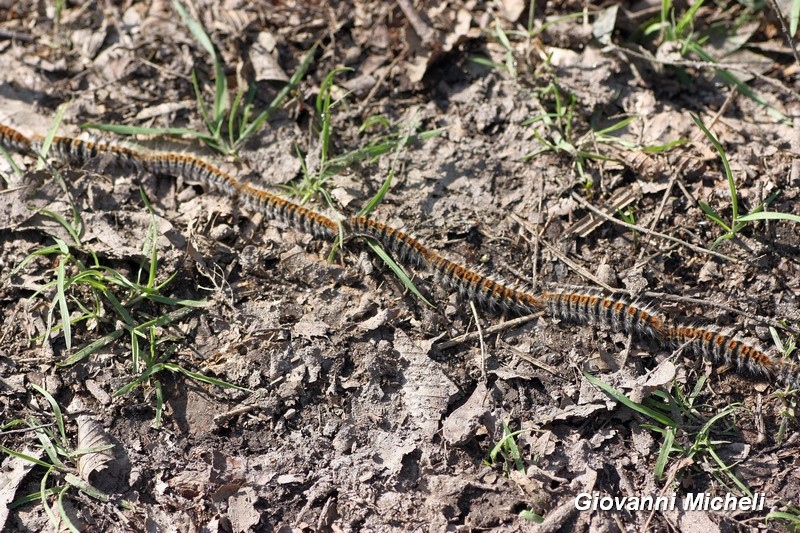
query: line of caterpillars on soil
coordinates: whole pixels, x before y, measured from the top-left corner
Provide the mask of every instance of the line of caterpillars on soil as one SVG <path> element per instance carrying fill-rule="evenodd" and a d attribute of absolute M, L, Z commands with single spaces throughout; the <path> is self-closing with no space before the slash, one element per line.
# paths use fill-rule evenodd
<path fill-rule="evenodd" d="M 529 291 L 513 287 L 444 257 L 407 233 L 367 217 L 355 216 L 340 222 L 345 237 L 371 237 L 405 263 L 431 270 L 437 278 L 458 291 L 461 296 L 489 309 L 507 311 L 522 315 L 543 310 L 549 315 L 565 321 L 600 325 L 656 341 L 660 346 L 671 349 L 682 348 L 692 355 L 705 357 L 715 363 L 732 365 L 741 372 L 774 381 L 795 388 L 800 387 L 800 366 L 778 355 L 770 355 L 761 348 L 711 326 L 671 324 L 650 304 L 602 294 L 593 289 L 565 288 L 535 294 Z M 109 156 L 118 164 L 161 175 L 180 176 L 217 190 L 227 196 L 240 199 L 246 207 L 320 238 L 333 239 L 339 232 L 340 224 L 322 214 L 269 192 L 240 181 L 228 173 L 194 156 L 172 153 L 147 153 L 128 148 L 65 137 L 53 137 L 50 150 L 51 157 L 57 161 L 79 166 L 98 156 Z M 17 152 L 38 154 L 42 146 L 41 137 L 29 138 L 12 128 L 0 124 L 0 145 Z"/>

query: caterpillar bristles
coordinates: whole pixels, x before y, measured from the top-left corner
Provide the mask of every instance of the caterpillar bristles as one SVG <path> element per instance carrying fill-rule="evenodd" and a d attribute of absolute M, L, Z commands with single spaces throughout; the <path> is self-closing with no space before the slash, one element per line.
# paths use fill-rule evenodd
<path fill-rule="evenodd" d="M 661 342 L 664 336 L 665 319 L 653 310 L 653 305 L 648 303 L 643 305 L 612 296 L 606 296 L 594 289 L 578 289 L 566 287 L 555 290 L 542 292 L 542 297 L 549 313 L 553 316 L 569 322 L 587 323 L 605 325 L 615 331 L 622 331 Z"/>

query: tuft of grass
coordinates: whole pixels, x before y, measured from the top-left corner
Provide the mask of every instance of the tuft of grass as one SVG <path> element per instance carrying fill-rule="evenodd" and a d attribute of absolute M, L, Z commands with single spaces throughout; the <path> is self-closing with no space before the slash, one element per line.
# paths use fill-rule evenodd
<path fill-rule="evenodd" d="M 641 28 L 644 36 L 657 35 L 658 47 L 676 48 L 681 56 L 696 58 L 711 65 L 719 63 L 719 59 L 712 56 L 704 47 L 714 34 L 723 33 L 736 40 L 735 31 L 739 25 L 734 23 L 732 30 L 729 23 L 722 23 L 716 24 L 703 31 L 697 31 L 696 27 L 700 26 L 697 17 L 705 1 L 699 0 L 691 4 L 684 12 L 680 14 L 671 0 L 662 0 L 661 5 L 660 16 L 655 20 L 647 21 Z M 727 83 L 736 87 L 738 91 L 760 105 L 764 106 L 770 115 L 782 122 L 788 122 L 788 117 L 771 105 L 756 91 L 752 89 L 736 75 L 729 70 L 724 68 L 715 67 L 714 71 L 716 75 Z M 749 16 L 756 16 L 751 10 Z M 736 49 L 742 46 L 743 41 Z"/>
<path fill-rule="evenodd" d="M 535 138 L 542 147 L 525 155 L 523 160 L 531 160 L 545 153 L 552 152 L 568 155 L 572 160 L 575 169 L 587 190 L 592 187 L 593 181 L 587 172 L 588 161 L 612 161 L 614 157 L 597 152 L 598 147 L 607 146 L 648 153 L 660 153 L 684 143 L 683 138 L 661 145 L 641 146 L 612 134 L 623 130 L 638 118 L 631 116 L 616 122 L 607 127 L 598 129 L 592 128 L 582 135 L 578 135 L 575 130 L 576 123 L 575 112 L 578 104 L 576 95 L 561 88 L 557 80 L 553 79 L 547 86 L 535 93 L 535 97 L 541 102 L 545 111 L 524 121 L 523 125 L 529 126 L 540 125 L 533 132 Z"/>
<path fill-rule="evenodd" d="M 499 18 L 496 18 L 492 28 L 485 30 L 488 35 L 498 41 L 501 45 L 504 51 L 503 55 L 504 59 L 503 63 L 497 63 L 488 57 L 482 56 L 470 56 L 468 60 L 477 64 L 503 71 L 513 78 L 518 77 L 517 64 L 515 56 L 515 50 L 502 26 Z"/>
<path fill-rule="evenodd" d="M 516 441 L 516 437 L 524 433 L 534 432 L 534 429 L 524 429 L 512 432 L 507 422 L 502 420 L 503 436 L 488 453 L 484 461 L 487 466 L 493 467 L 502 462 L 504 474 L 508 475 L 512 470 L 523 474 L 526 470 L 525 462 Z M 543 523 L 543 517 L 534 512 L 530 509 L 525 509 L 519 513 L 520 518 L 537 523 Z"/>
<path fill-rule="evenodd" d="M 164 371 L 182 374 L 192 379 L 221 387 L 242 388 L 221 380 L 188 370 L 171 359 L 177 349 L 179 338 L 172 336 L 163 336 L 164 329 L 177 323 L 196 310 L 207 307 L 208 301 L 175 298 L 165 295 L 165 291 L 174 278 L 174 274 L 159 282 L 157 245 L 157 222 L 151 205 L 145 194 L 141 192 L 143 201 L 151 217 L 151 223 L 143 245 L 142 260 L 135 279 L 130 279 L 114 268 L 102 264 L 95 252 L 83 246 L 80 240 L 83 225 L 76 211 L 77 225 L 54 213 L 42 211 L 62 225 L 73 240 L 72 244 L 54 237 L 55 244 L 36 251 L 28 256 L 11 272 L 12 277 L 37 257 L 50 257 L 55 266 L 52 279 L 37 289 L 30 300 L 50 294 L 46 332 L 37 340 L 46 341 L 54 333 L 62 333 L 68 355 L 56 365 L 61 367 L 73 365 L 126 335 L 129 339 L 131 371 L 138 376 L 114 393 L 118 396 L 130 392 L 140 384 L 154 391 L 155 427 L 160 426 L 163 409 L 163 393 L 161 382 L 155 376 Z M 93 329 L 107 332 L 72 352 L 73 330 L 79 323 L 90 323 Z"/>
<path fill-rule="evenodd" d="M 717 451 L 718 446 L 728 444 L 728 441 L 715 439 L 712 435 L 712 431 L 719 422 L 734 417 L 742 407 L 741 404 L 731 404 L 710 415 L 703 415 L 696 404 L 699 396 L 706 383 L 705 378 L 700 378 L 688 397 L 676 385 L 674 395 L 663 391 L 658 391 L 641 402 L 635 402 L 621 392 L 588 373 L 583 373 L 586 379 L 616 401 L 653 421 L 641 425 L 643 427 L 662 436 L 661 446 L 654 467 L 655 478 L 663 480 L 672 454 L 678 454 L 696 464 L 701 463 L 717 480 L 726 485 L 730 482 L 742 493 L 752 497 L 751 490 L 733 474 L 732 467 L 724 462 Z"/>
<path fill-rule="evenodd" d="M 246 91 L 241 87 L 232 99 L 225 74 L 224 66 L 218 55 L 210 38 L 200 22 L 192 17 L 180 0 L 173 0 L 173 6 L 195 39 L 209 56 L 215 76 L 211 106 L 207 106 L 205 96 L 196 72 L 192 71 L 192 83 L 199 111 L 207 131 L 199 131 L 187 128 L 154 128 L 107 124 L 85 123 L 83 127 L 92 128 L 124 135 L 167 135 L 188 136 L 199 140 L 211 148 L 226 155 L 235 155 L 245 142 L 260 130 L 271 116 L 283 103 L 290 92 L 296 89 L 308 71 L 317 48 L 316 44 L 306 53 L 298 68 L 287 83 L 278 93 L 269 105 L 257 115 L 254 114 L 255 85 Z"/>
<path fill-rule="evenodd" d="M 793 505 L 787 505 L 783 511 L 771 511 L 766 517 L 766 522 L 768 525 L 770 521 L 778 521 L 789 531 L 795 533 L 800 532 L 800 507 Z"/>
<path fill-rule="evenodd" d="M 70 519 L 64 505 L 64 497 L 74 498 L 74 494 L 78 492 L 94 500 L 105 503 L 112 501 L 111 496 L 92 486 L 89 482 L 78 475 L 77 461 L 84 455 L 102 452 L 113 448 L 112 444 L 102 445 L 79 449 L 74 447 L 67 435 L 65 418 L 60 407 L 54 397 L 43 388 L 35 384 L 31 384 L 32 388 L 45 399 L 52 412 L 52 422 L 42 423 L 38 418 L 31 416 L 26 419 L 14 419 L 0 426 L 0 435 L 10 430 L 30 433 L 36 438 L 29 446 L 38 457 L 0 445 L 0 453 L 31 463 L 44 469 L 38 491 L 19 498 L 10 504 L 9 509 L 39 501 L 52 526 L 59 531 L 67 530 L 78 533 L 78 528 Z M 130 503 L 124 500 L 115 502 L 122 507 L 133 508 Z"/>
<path fill-rule="evenodd" d="M 390 122 L 383 116 L 371 116 L 359 127 L 359 134 L 375 127 L 395 130 L 371 139 L 364 145 L 343 154 L 333 156 L 333 142 L 336 136 L 333 119 L 335 109 L 344 103 L 347 94 L 338 99 L 333 98 L 335 75 L 351 70 L 342 68 L 331 71 L 323 81 L 316 99 L 315 109 L 317 116 L 318 128 L 316 168 L 310 168 L 305 157 L 297 146 L 297 155 L 301 162 L 302 178 L 299 183 L 283 186 L 289 195 L 298 197 L 303 205 L 313 197 L 321 196 L 329 207 L 335 210 L 334 202 L 327 188 L 329 180 L 346 168 L 353 165 L 373 161 L 387 154 L 394 154 L 388 175 L 376 193 L 359 211 L 358 216 L 367 216 L 377 207 L 391 188 L 400 156 L 408 146 L 419 141 L 424 141 L 440 134 L 440 129 L 420 131 L 415 117 L 405 127 L 392 128 Z M 434 307 L 422 294 L 402 267 L 374 239 L 366 239 L 367 246 L 389 267 L 407 289 L 429 306 Z M 340 229 L 339 236 L 332 247 L 329 259 L 331 259 L 342 245 L 345 237 L 344 232 Z"/>
<path fill-rule="evenodd" d="M 758 220 L 780 220 L 800 223 L 800 216 L 792 214 L 766 211 L 766 207 L 780 194 L 779 190 L 774 192 L 764 201 L 746 215 L 741 215 L 738 195 L 735 181 L 725 152 L 720 142 L 707 128 L 699 117 L 692 113 L 691 118 L 703 132 L 718 152 L 723 165 L 728 185 L 732 213 L 730 221 L 726 221 L 714 208 L 704 201 L 699 201 L 700 206 L 706 216 L 721 227 L 725 232 L 710 245 L 712 250 L 724 241 L 732 239 L 750 222 Z"/>
<path fill-rule="evenodd" d="M 504 29 L 500 18 L 496 18 L 491 27 L 484 30 L 489 39 L 498 42 L 503 50 L 503 62 L 499 63 L 486 56 L 481 55 L 469 56 L 468 60 L 474 63 L 503 72 L 515 79 L 520 77 L 519 42 L 523 41 L 529 45 L 532 40 L 552 26 L 571 20 L 585 16 L 583 12 L 574 13 L 559 17 L 542 24 L 538 27 L 535 26 L 535 7 L 534 2 L 530 2 L 528 16 L 527 30 Z"/>

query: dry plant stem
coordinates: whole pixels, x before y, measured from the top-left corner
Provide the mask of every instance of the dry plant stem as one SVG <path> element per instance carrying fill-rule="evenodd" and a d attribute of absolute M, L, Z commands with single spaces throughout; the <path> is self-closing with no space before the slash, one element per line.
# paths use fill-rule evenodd
<path fill-rule="evenodd" d="M 783 33 L 793 52 L 796 61 L 799 66 L 800 64 L 800 54 L 799 54 L 794 40 L 787 27 L 785 19 L 776 0 L 769 0 L 780 22 L 782 29 Z"/>
<path fill-rule="evenodd" d="M 518 317 L 487 328 L 483 332 L 484 335 L 489 335 L 511 329 L 520 326 L 544 316 L 544 311 L 526 316 Z M 445 350 L 465 343 L 473 342 L 481 337 L 478 332 L 474 332 L 465 334 L 443 342 L 437 343 L 433 346 L 441 350 Z"/>
<path fill-rule="evenodd" d="M 409 0 L 397 0 L 397 3 L 401 9 L 416 33 L 420 38 L 423 44 L 427 46 L 433 42 L 434 38 L 434 30 L 429 27 L 418 14 Z"/>
<path fill-rule="evenodd" d="M 703 248 L 662 233 L 650 230 L 646 228 L 619 220 L 606 214 L 599 210 L 575 193 L 571 195 L 581 206 L 610 221 L 620 226 L 646 234 L 654 236 L 679 244 L 699 253 L 710 255 L 731 262 L 735 259 L 722 254 Z"/>
<path fill-rule="evenodd" d="M 793 154 L 791 166 L 790 185 L 794 187 L 800 187 L 800 105 L 794 103 L 791 107 L 793 126 L 793 135 L 791 141 L 791 147 Z"/>
<path fill-rule="evenodd" d="M 540 241 L 545 247 L 551 253 L 575 272 L 582 277 L 589 280 L 611 292 L 616 292 L 618 291 L 597 278 L 590 272 L 586 269 L 572 260 L 555 247 L 546 241 L 540 238 L 540 235 L 534 232 L 533 228 L 530 227 L 529 223 L 516 215 L 512 213 L 511 218 L 527 230 L 533 236 L 533 240 L 537 251 Z"/>
<path fill-rule="evenodd" d="M 543 209 L 544 187 L 544 179 L 539 179 L 539 196 L 537 206 L 537 218 L 533 228 L 529 229 L 534 237 L 534 246 L 532 279 L 534 287 L 538 285 L 538 264 L 540 249 L 539 250 L 540 240 L 544 228 L 540 229 L 540 221 L 543 220 Z M 520 224 L 524 226 L 524 222 Z"/>
<path fill-rule="evenodd" d="M 553 375 L 559 375 L 562 373 L 559 368 L 550 365 L 517 349 L 500 339 L 499 342 L 501 342 L 505 348 L 518 357 L 537 367 L 546 371 Z"/>
<path fill-rule="evenodd" d="M 480 323 L 480 318 L 477 310 L 474 301 L 470 300 L 469 304 L 476 324 L 476 332 L 478 335 L 480 350 L 480 368 L 483 382 L 487 384 L 486 363 L 486 348 L 483 334 Z"/>

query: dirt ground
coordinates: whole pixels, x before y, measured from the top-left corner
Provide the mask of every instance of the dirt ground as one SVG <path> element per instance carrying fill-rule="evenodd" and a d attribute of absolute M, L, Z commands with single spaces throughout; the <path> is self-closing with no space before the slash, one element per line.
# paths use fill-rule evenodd
<path fill-rule="evenodd" d="M 364 242 L 350 241 L 328 260 L 333 245 L 246 209 L 183 178 L 120 170 L 101 156 L 82 166 L 36 168 L 35 160 L 14 154 L 21 175 L 0 157 L 0 453 L 0 528 L 4 531 L 69 531 L 61 512 L 81 531 L 702 531 L 790 530 L 800 524 L 800 446 L 795 393 L 603 328 L 575 325 L 540 315 L 520 319 L 473 307 L 428 272 L 408 269 L 433 308 L 411 293 Z M 263 127 L 233 156 L 222 155 L 185 136 L 137 136 L 135 142 L 156 150 L 191 151 L 255 185 L 280 192 L 323 164 L 316 97 L 334 69 L 331 111 L 330 156 L 350 153 L 389 133 L 441 129 L 440 135 L 340 169 L 322 184 L 336 211 L 315 193 L 308 204 L 330 216 L 355 214 L 374 196 L 394 167 L 392 188 L 371 216 L 412 233 L 442 254 L 533 290 L 554 285 L 611 286 L 654 301 L 667 316 L 693 317 L 773 346 L 770 324 L 786 345 L 800 329 L 800 225 L 785 221 L 750 222 L 710 251 L 725 230 L 702 212 L 703 201 L 730 222 L 733 206 L 720 154 L 691 117 L 693 113 L 720 139 L 735 178 L 739 210 L 745 214 L 774 194 L 768 210 L 797 214 L 800 194 L 799 66 L 771 2 L 751 9 L 743 3 L 704 4 L 682 28 L 683 4 L 658 28 L 662 4 L 647 1 L 621 6 L 538 2 L 533 13 L 519 0 L 356 2 L 198 2 L 186 8 L 209 33 L 232 92 L 254 88 L 254 113 L 266 108 L 317 42 L 307 74 Z M 68 2 L 58 14 L 50 2 L 0 0 L 0 121 L 29 135 L 47 134 L 62 104 L 67 104 L 58 134 L 123 144 L 120 135 L 80 130 L 84 122 L 204 129 L 191 81 L 194 69 L 207 105 L 214 99 L 212 59 L 168 1 Z M 164 297 L 206 303 L 132 334 L 100 288 L 77 283 L 58 301 L 58 279 L 96 262 L 132 280 L 147 279 L 150 258 L 142 251 L 152 227 L 158 232 L 155 281 Z M 579 511 L 576 496 L 743 495 L 748 491 L 766 496 L 761 510 Z M 616 401 L 586 380 L 587 372 L 643 405 L 657 405 L 678 424 L 672 429 Z M 107 288 L 140 321 L 175 313 L 176 307 L 153 299 L 130 300 L 129 286 Z M 728 62 L 740 85 L 691 50 L 692 45 Z M 84 228 L 78 244 L 53 215 L 73 221 L 77 212 Z M 636 229 L 601 219 L 586 225 L 592 207 L 637 225 Z M 51 251 L 19 266 L 31 254 L 58 243 L 69 245 L 71 261 Z M 100 338 L 109 341 L 78 362 L 67 359 Z M 62 304 L 74 322 L 68 341 L 60 325 Z M 196 378 L 200 374 L 236 385 L 231 389 Z M 64 437 L 60 438 L 55 407 L 63 411 Z M 56 450 L 62 464 L 47 469 Z M 151 216 L 139 187 L 153 203 Z"/>

